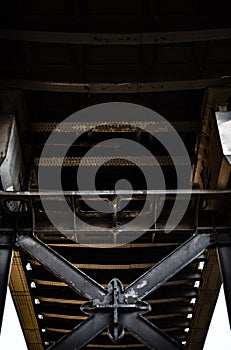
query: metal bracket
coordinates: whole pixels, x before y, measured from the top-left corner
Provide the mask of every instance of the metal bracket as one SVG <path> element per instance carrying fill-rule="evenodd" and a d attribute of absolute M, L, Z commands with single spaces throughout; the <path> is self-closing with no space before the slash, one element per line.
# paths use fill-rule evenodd
<path fill-rule="evenodd" d="M 106 312 L 112 315 L 112 324 L 108 328 L 108 334 L 114 343 L 124 336 L 124 326 L 120 317 L 122 313 L 135 313 L 144 314 L 151 310 L 151 306 L 147 303 L 143 301 L 137 301 L 133 302 L 133 299 L 130 300 L 125 296 L 123 286 L 120 280 L 114 277 L 109 283 L 107 289 L 108 293 L 102 301 L 94 300 L 82 306 L 81 309 L 86 314 L 91 316 L 98 312 Z"/>

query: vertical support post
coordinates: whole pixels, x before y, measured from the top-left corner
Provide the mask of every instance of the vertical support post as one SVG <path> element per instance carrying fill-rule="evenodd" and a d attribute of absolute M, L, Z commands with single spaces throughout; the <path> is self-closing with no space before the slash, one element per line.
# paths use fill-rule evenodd
<path fill-rule="evenodd" d="M 218 237 L 219 246 L 218 247 L 218 252 L 220 264 L 222 278 L 223 280 L 225 297 L 226 301 L 227 310 L 229 319 L 230 327 L 231 329 L 231 234 L 225 233 L 223 234 L 219 234 Z"/>
<path fill-rule="evenodd" d="M 0 331 L 1 333 L 1 329 L 4 311 L 6 295 L 7 288 L 9 276 L 11 262 L 12 250 L 12 234 L 10 233 L 0 233 Z"/>

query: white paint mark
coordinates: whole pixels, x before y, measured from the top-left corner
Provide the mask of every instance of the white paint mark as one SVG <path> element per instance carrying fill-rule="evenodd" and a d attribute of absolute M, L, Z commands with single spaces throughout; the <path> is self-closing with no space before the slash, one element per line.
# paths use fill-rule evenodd
<path fill-rule="evenodd" d="M 141 289 L 147 285 L 147 281 L 145 279 L 142 283 L 137 286 L 137 289 Z"/>

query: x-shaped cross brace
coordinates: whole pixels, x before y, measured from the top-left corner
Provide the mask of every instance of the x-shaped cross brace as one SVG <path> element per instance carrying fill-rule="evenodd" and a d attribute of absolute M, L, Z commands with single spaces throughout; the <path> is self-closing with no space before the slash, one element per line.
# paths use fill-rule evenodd
<path fill-rule="evenodd" d="M 90 316 L 87 320 L 81 323 L 49 349 L 56 350 L 61 350 L 65 349 L 72 350 L 80 349 L 88 343 L 105 329 L 108 328 L 109 335 L 114 342 L 124 336 L 124 328 L 128 329 L 130 333 L 150 349 L 161 350 L 178 350 L 182 348 L 177 342 L 162 332 L 154 325 L 142 316 L 151 309 L 148 303 L 144 302 L 143 299 L 160 287 L 167 281 L 202 253 L 212 242 L 210 234 L 204 233 L 194 235 L 179 247 L 153 267 L 124 289 L 121 283 L 118 279 L 114 279 L 108 284 L 108 288 L 104 288 L 83 272 L 77 268 L 34 236 L 24 235 L 19 236 L 16 243 L 17 247 L 29 254 L 60 279 L 65 282 L 76 292 L 90 300 L 80 308 L 82 311 Z"/>

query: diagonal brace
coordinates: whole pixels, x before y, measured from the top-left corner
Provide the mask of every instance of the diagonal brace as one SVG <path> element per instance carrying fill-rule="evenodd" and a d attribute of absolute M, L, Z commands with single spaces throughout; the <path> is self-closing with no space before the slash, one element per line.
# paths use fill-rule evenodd
<path fill-rule="evenodd" d="M 59 278 L 64 281 L 74 290 L 92 301 L 82 306 L 82 311 L 92 316 L 72 330 L 73 331 L 61 339 L 53 346 L 49 349 L 57 350 L 62 349 L 80 349 L 104 329 L 108 327 L 110 334 L 110 327 L 112 323 L 112 313 L 114 313 L 114 323 L 118 324 L 120 332 L 117 327 L 115 338 L 120 338 L 119 333 L 122 335 L 124 327 L 128 328 L 132 334 L 149 348 L 157 350 L 161 349 L 177 350 L 181 349 L 180 345 L 175 341 L 162 332 L 156 327 L 140 315 L 149 309 L 140 303 L 147 295 L 160 287 L 168 280 L 202 253 L 207 247 L 213 243 L 210 234 L 196 234 L 184 243 L 160 262 L 128 286 L 124 291 L 115 280 L 109 283 L 110 288 L 106 289 L 51 249 L 34 237 L 28 236 L 20 236 L 17 241 L 17 246 L 36 259 Z M 111 304 L 110 295 L 113 295 L 113 304 Z M 115 320 L 115 311 L 113 308 L 116 304 L 116 323 Z M 110 294 L 111 285 L 116 285 L 112 289 Z M 118 299 L 114 300 L 116 295 L 118 295 Z M 115 294 L 115 288 L 119 291 Z"/>
<path fill-rule="evenodd" d="M 132 298 L 136 300 L 145 298 L 149 294 L 153 292 L 162 286 L 166 282 L 186 266 L 201 254 L 206 248 L 212 244 L 211 235 L 212 234 L 207 233 L 203 234 L 196 234 L 189 239 L 179 247 L 162 260 L 156 265 L 150 269 L 136 280 L 129 285 L 125 290 L 125 296 Z"/>
<path fill-rule="evenodd" d="M 33 236 L 23 235 L 18 237 L 16 244 L 16 246 L 34 258 L 42 264 L 46 268 L 55 275 L 61 280 L 68 284 L 74 291 L 80 294 L 88 299 L 97 299 L 101 300 L 107 293 L 106 289 L 99 284 L 79 269 L 74 266 L 67 260 L 46 245 L 41 241 Z"/>
<path fill-rule="evenodd" d="M 123 322 L 126 328 L 130 331 L 132 335 L 136 338 L 142 343 L 147 346 L 148 349 L 157 350 L 177 350 L 184 349 L 180 344 L 161 331 L 154 325 L 142 316 L 137 313 L 135 314 L 123 314 Z"/>
<path fill-rule="evenodd" d="M 76 327 L 68 334 L 58 340 L 59 341 L 48 349 L 50 350 L 65 350 L 63 349 L 71 350 L 75 350 L 80 349 L 86 345 L 106 328 L 110 322 L 110 314 L 100 313 L 88 318 L 86 321 L 82 322 Z"/>

